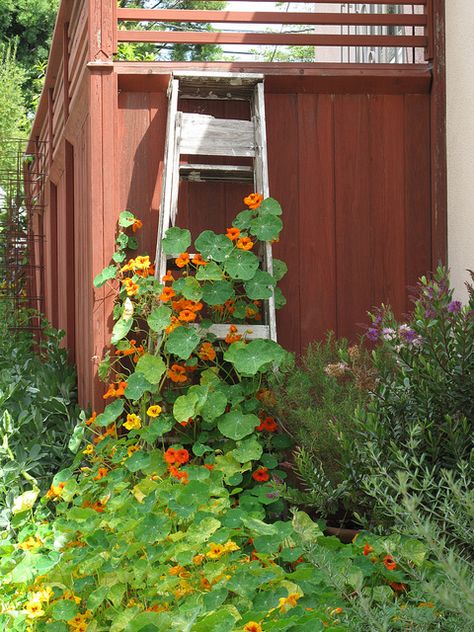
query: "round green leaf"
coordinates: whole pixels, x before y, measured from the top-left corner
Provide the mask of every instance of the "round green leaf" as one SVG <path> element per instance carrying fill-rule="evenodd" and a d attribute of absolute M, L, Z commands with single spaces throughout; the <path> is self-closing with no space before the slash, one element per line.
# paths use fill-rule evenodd
<path fill-rule="evenodd" d="M 181 326 L 171 332 L 166 340 L 165 349 L 167 353 L 173 354 L 184 360 L 188 359 L 200 341 L 200 337 L 195 328 L 191 327 Z"/>
<path fill-rule="evenodd" d="M 55 620 L 61 620 L 68 621 L 72 619 L 78 612 L 78 607 L 74 600 L 68 599 L 63 599 L 53 604 L 51 612 L 52 618 Z"/>
<path fill-rule="evenodd" d="M 245 345 L 238 345 L 235 343 L 229 347 L 228 351 L 224 354 L 224 359 L 232 363 L 237 371 L 244 376 L 253 376 L 269 363 L 280 364 L 283 360 L 286 354 L 282 347 L 273 341 L 259 339 L 251 342 Z"/>
<path fill-rule="evenodd" d="M 178 294 L 182 294 L 186 299 L 191 300 L 197 302 L 202 298 L 202 289 L 200 284 L 195 277 L 183 277 L 173 282 L 173 288 Z"/>
<path fill-rule="evenodd" d="M 129 376 L 127 380 L 127 386 L 124 393 L 126 398 L 133 401 L 138 401 L 142 397 L 145 392 L 149 392 L 154 390 L 154 386 L 146 379 L 143 373 L 139 372 L 135 372 Z"/>
<path fill-rule="evenodd" d="M 263 448 L 255 437 L 251 437 L 244 440 L 239 444 L 237 448 L 232 451 L 234 458 L 241 463 L 246 463 L 246 462 L 260 459 L 263 452 Z"/>
<path fill-rule="evenodd" d="M 136 366 L 136 372 L 142 373 L 148 382 L 152 384 L 158 384 L 166 370 L 166 366 L 161 358 L 147 353 L 140 358 Z"/>
<path fill-rule="evenodd" d="M 207 230 L 199 235 L 195 242 L 196 247 L 205 259 L 211 259 L 218 262 L 224 261 L 231 253 L 234 247 L 232 241 L 222 234 L 219 235 L 210 230 Z"/>
<path fill-rule="evenodd" d="M 191 244 L 191 234 L 189 230 L 176 227 L 171 227 L 166 231 L 166 235 L 162 241 L 162 247 L 165 254 L 172 255 L 178 255 L 188 249 Z"/>
<path fill-rule="evenodd" d="M 122 414 L 124 407 L 124 402 L 122 399 L 118 399 L 106 407 L 103 413 L 99 414 L 96 419 L 95 422 L 96 425 L 104 427 L 109 425 L 115 421 Z"/>
<path fill-rule="evenodd" d="M 210 280 L 212 281 L 216 280 L 220 280 L 223 278 L 224 274 L 221 268 L 214 261 L 210 261 L 206 266 L 200 266 L 196 273 L 196 277 L 195 278 L 199 281 Z"/>
<path fill-rule="evenodd" d="M 251 252 L 238 249 L 235 249 L 228 258 L 225 263 L 225 271 L 234 279 L 248 281 L 254 276 L 259 266 L 259 261 L 256 255 Z"/>
<path fill-rule="evenodd" d="M 259 208 L 259 213 L 267 213 L 275 215 L 282 215 L 282 209 L 280 203 L 276 200 L 270 197 L 263 200 Z"/>
<path fill-rule="evenodd" d="M 280 232 L 283 226 L 281 219 L 275 215 L 268 213 L 260 214 L 251 222 L 250 232 L 262 241 L 271 241 L 278 238 Z"/>
<path fill-rule="evenodd" d="M 131 317 L 126 318 L 122 317 L 115 323 L 112 333 L 111 343 L 115 344 L 125 337 L 129 332 L 132 326 L 133 322 L 133 318 Z"/>
<path fill-rule="evenodd" d="M 102 270 L 94 279 L 93 283 L 96 288 L 100 288 L 109 280 L 113 279 L 117 272 L 116 266 L 112 265 Z"/>
<path fill-rule="evenodd" d="M 186 421 L 194 416 L 196 411 L 196 407 L 199 401 L 199 398 L 197 394 L 192 392 L 185 395 L 179 396 L 176 400 L 173 407 L 173 414 L 175 418 L 178 422 Z"/>
<path fill-rule="evenodd" d="M 257 416 L 252 414 L 244 414 L 239 411 L 233 411 L 222 416 L 218 422 L 218 429 L 225 437 L 236 440 L 242 439 L 252 433 L 257 425 L 259 425 L 259 420 Z"/>
<path fill-rule="evenodd" d="M 201 411 L 202 418 L 206 421 L 212 421 L 217 418 L 221 416 L 225 411 L 227 404 L 227 398 L 222 391 L 216 391 L 208 394 L 207 399 Z"/>
<path fill-rule="evenodd" d="M 241 212 L 240 212 L 232 223 L 232 225 L 242 231 L 244 230 L 248 230 L 251 222 L 255 215 L 254 211 L 250 210 L 246 210 Z"/>
<path fill-rule="evenodd" d="M 288 270 L 287 264 L 283 261 L 279 259 L 274 258 L 273 261 L 273 275 L 274 279 L 278 282 L 279 281 L 287 274 Z"/>
<path fill-rule="evenodd" d="M 172 310 L 168 307 L 164 305 L 154 309 L 148 317 L 147 322 L 151 330 L 155 332 L 159 333 L 165 329 L 170 324 L 171 320 Z"/>
<path fill-rule="evenodd" d="M 119 226 L 124 227 L 124 228 L 132 226 L 134 223 L 136 218 L 135 217 L 130 211 L 122 211 L 119 216 Z"/>
<path fill-rule="evenodd" d="M 223 304 L 228 300 L 234 297 L 234 290 L 232 284 L 227 281 L 218 281 L 214 282 L 210 282 L 203 286 L 203 300 L 210 306 Z"/>
<path fill-rule="evenodd" d="M 268 299 L 272 294 L 272 288 L 276 283 L 274 277 L 267 272 L 260 270 L 258 270 L 250 281 L 246 281 L 244 285 L 246 293 L 249 299 L 254 300 Z"/>

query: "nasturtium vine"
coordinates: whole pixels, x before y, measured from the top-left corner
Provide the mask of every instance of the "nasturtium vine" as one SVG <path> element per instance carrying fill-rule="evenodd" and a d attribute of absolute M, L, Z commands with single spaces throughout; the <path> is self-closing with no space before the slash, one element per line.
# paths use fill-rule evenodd
<path fill-rule="evenodd" d="M 286 511 L 275 484 L 284 480 L 288 437 L 280 432 L 280 421 L 270 414 L 274 397 L 265 377 L 283 365 L 288 355 L 275 341 L 251 338 L 254 326 L 262 323 L 266 300 L 287 269 L 282 262 L 276 263 L 273 276 L 262 270 L 263 239 L 277 240 L 281 227 L 279 203 L 255 193 L 245 199 L 249 208 L 239 214 L 224 236 L 205 230 L 195 241 L 192 256 L 190 231 L 173 226 L 164 236 L 163 248 L 172 257 L 165 277 L 157 280 L 149 255 L 128 256 L 142 223 L 129 210 L 121 213 L 113 263 L 95 278 L 96 288 L 108 283 L 117 292 L 112 344 L 99 368 L 105 382 L 103 412 L 80 421 L 73 448 L 78 451 L 71 466 L 55 475 L 49 490 L 32 514 L 31 505 L 22 507 L 16 522 L 17 533 L 5 536 L 0 545 L 0 628 L 7 631 L 74 632 L 269 632 L 273 630 L 351 630 L 340 619 L 345 603 L 305 555 L 309 540 L 314 547 L 323 534 L 310 517 L 297 512 L 292 522 L 270 522 Z M 388 569 L 382 544 L 363 540 L 342 551 L 340 542 L 331 539 L 327 551 L 338 558 L 338 566 L 346 570 L 345 593 L 387 587 L 386 578 L 406 582 L 403 567 Z M 372 561 L 366 564 L 364 546 L 371 547 Z M 88 437 L 80 449 L 81 436 Z"/>

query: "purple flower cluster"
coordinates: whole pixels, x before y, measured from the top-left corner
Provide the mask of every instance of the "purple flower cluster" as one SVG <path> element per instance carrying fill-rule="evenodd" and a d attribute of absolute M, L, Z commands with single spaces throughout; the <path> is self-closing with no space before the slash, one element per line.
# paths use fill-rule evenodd
<path fill-rule="evenodd" d="M 452 300 L 448 305 L 447 309 L 449 313 L 458 313 L 462 310 L 462 305 L 461 301 L 456 300 Z"/>

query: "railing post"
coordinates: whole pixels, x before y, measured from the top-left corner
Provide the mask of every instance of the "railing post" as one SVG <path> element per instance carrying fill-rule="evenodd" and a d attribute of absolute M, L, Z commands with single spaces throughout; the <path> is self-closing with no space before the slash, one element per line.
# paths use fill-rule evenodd
<path fill-rule="evenodd" d="M 117 42 L 117 5 L 116 0 L 86 0 L 89 4 L 89 61 L 96 62 L 113 61 L 113 57 L 116 52 Z"/>

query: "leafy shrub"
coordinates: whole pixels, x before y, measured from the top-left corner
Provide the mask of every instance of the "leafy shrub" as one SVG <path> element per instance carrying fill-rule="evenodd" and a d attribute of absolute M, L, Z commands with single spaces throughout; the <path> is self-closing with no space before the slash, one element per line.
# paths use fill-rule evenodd
<path fill-rule="evenodd" d="M 126 261 L 125 248 L 134 245 L 133 235 L 120 230 L 113 264 L 96 277 L 96 286 L 118 277 L 119 287 L 112 341 L 115 347 L 102 362 L 101 373 L 110 383 L 103 397 L 110 402 L 104 411 L 77 425 L 73 444 L 83 435 L 88 439 L 71 466 L 59 472 L 32 515 L 25 510 L 18 538 L 5 534 L 0 547 L 0 624 L 4 630 L 117 632 L 125 631 L 228 632 L 351 630 L 339 617 L 362 594 L 406 607 L 424 602 L 419 588 L 400 591 L 389 582 L 411 583 L 410 569 L 426 567 L 424 550 L 417 542 L 391 543 L 361 539 L 344 548 L 333 538 L 325 539 L 318 525 L 302 512 L 296 512 L 291 522 L 277 519 L 283 508 L 269 478 L 285 479 L 278 465 L 287 442 L 266 407 L 275 397 L 266 383 L 266 375 L 287 360 L 285 352 L 271 340 L 249 340 L 246 335 L 260 315 L 261 302 L 277 281 L 262 271 L 252 250 L 259 240 L 277 238 L 281 225 L 279 204 L 250 197 L 253 208 L 238 215 L 226 237 L 206 230 L 196 241 L 199 252 L 193 259 L 186 253 L 191 241 L 188 230 L 170 229 L 163 244 L 182 272 L 178 279 L 168 271 L 162 285 L 152 275 L 152 266 L 147 255 Z M 337 590 L 314 561 L 305 560 L 305 550 L 313 556 L 315 543 L 324 547 L 338 571 L 350 568 Z M 225 340 L 215 338 L 212 325 L 231 321 Z M 121 214 L 120 226 L 138 228 L 141 223 L 129 212 Z M 443 615 L 433 608 L 432 619 Z M 285 266 L 276 264 L 277 277 Z"/>
<path fill-rule="evenodd" d="M 17 497 L 32 488 L 45 492 L 54 474 L 72 460 L 72 455 L 67 448 L 71 433 L 79 414 L 76 404 L 76 388 L 75 371 L 68 361 L 67 352 L 58 346 L 63 334 L 45 325 L 41 342 L 36 351 L 34 338 L 25 331 L 2 336 L 0 343 L 0 530 L 10 527 L 11 514 Z M 6 329 L 13 324 L 8 313 L 8 304 L 2 299 L 2 321 Z M 27 324 L 28 314 L 22 316 Z"/>
<path fill-rule="evenodd" d="M 368 389 L 374 386 L 375 374 L 368 353 L 360 346 L 349 346 L 346 340 L 336 340 L 331 333 L 325 342 L 316 342 L 309 346 L 300 363 L 290 365 L 286 371 L 281 371 L 273 377 L 274 389 L 279 393 L 274 405 L 274 409 L 284 428 L 292 437 L 297 447 L 294 454 L 295 469 L 305 491 L 301 493 L 291 488 L 286 488 L 284 494 L 290 501 L 309 506 L 322 516 L 334 516 L 337 512 L 341 515 L 354 504 L 354 499 L 345 479 L 343 465 L 349 458 L 351 447 L 351 437 L 354 432 L 354 410 L 368 399 Z"/>
<path fill-rule="evenodd" d="M 351 466 L 354 487 L 362 489 L 366 496 L 371 519 L 380 524 L 404 523 L 404 512 L 399 510 L 401 497 L 397 491 L 399 472 L 403 473 L 404 484 L 410 496 L 417 499 L 419 511 L 434 521 L 446 536 L 474 550 L 471 529 L 465 529 L 470 517 L 465 514 L 467 504 L 456 502 L 455 489 L 465 495 L 469 493 L 473 473 L 474 367 L 474 295 L 471 287 L 469 302 L 465 307 L 453 298 L 446 270 L 440 268 L 431 280 L 421 278 L 413 316 L 409 323 L 399 325 L 386 309 L 375 315 L 367 336 L 381 342 L 374 353 L 374 362 L 379 375 L 373 397 L 365 408 L 360 408 L 356 416 L 357 431 Z"/>

